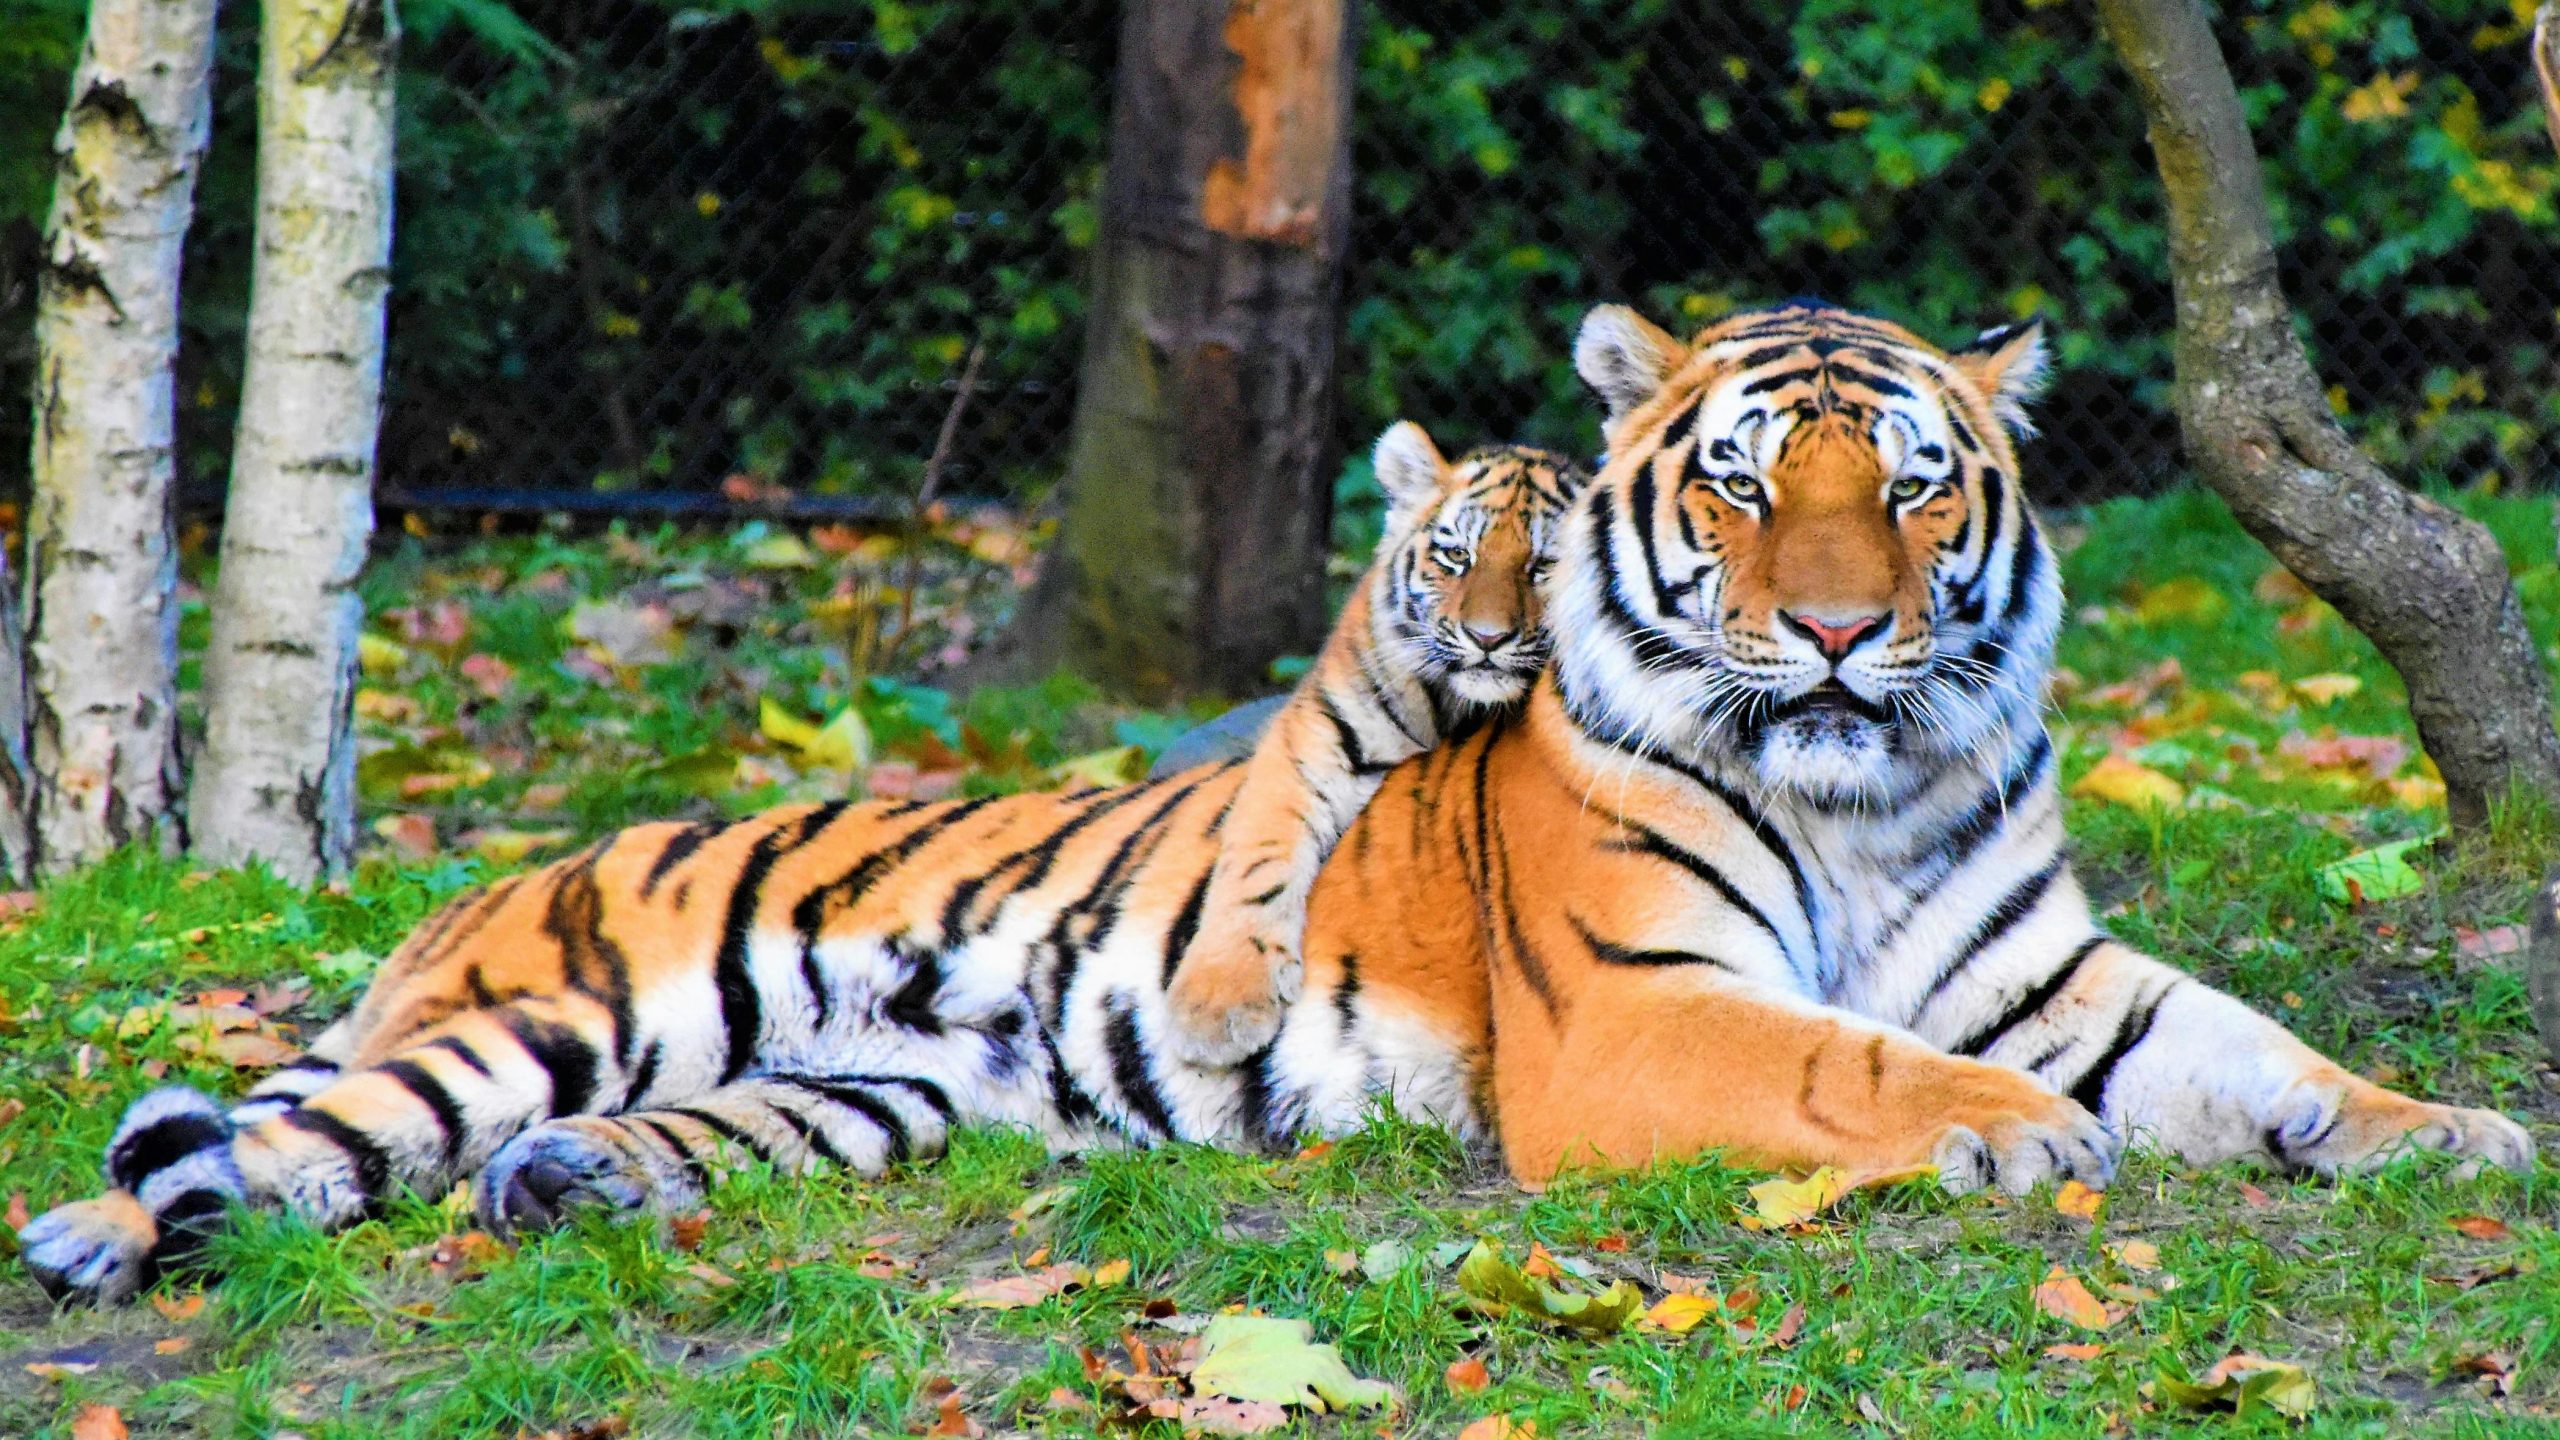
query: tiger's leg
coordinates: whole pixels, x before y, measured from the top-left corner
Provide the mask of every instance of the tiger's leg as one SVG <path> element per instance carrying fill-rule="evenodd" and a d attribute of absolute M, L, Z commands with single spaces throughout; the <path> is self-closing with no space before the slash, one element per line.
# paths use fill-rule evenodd
<path fill-rule="evenodd" d="M 743 1160 L 762 1161 L 796 1174 L 828 1162 L 868 1178 L 903 1160 L 940 1154 L 955 1112 L 945 1089 L 924 1079 L 874 1075 L 813 1076 L 792 1074 L 756 1077 L 717 1088 L 684 1104 L 612 1115 L 582 1115 L 552 1119 L 524 1131 L 499 1150 L 479 1179 L 479 1210 L 483 1223 L 494 1229 L 548 1228 L 578 1206 L 627 1213 L 662 1213 L 690 1208 L 702 1201 L 716 1169 Z"/>
<path fill-rule="evenodd" d="M 1499 1127 L 1509 1166 L 1524 1181 L 1541 1182 L 1567 1163 L 1631 1166 L 1718 1149 L 1763 1163 L 1875 1170 L 1934 1163 L 1951 1190 L 1991 1184 L 2021 1192 L 2039 1181 L 2074 1178 L 2102 1186 L 2110 1176 L 2121 1144 L 2088 1110 L 2014 1069 L 1948 1055 L 1905 1031 L 1730 977 L 1703 963 L 1622 968 L 1602 995 L 1586 987 L 1557 1021 L 1515 984 L 1496 985 L 1495 1082 Z"/>
<path fill-rule="evenodd" d="M 430 1190 L 481 1164 L 501 1143 L 534 1120 L 619 1099 L 627 1084 L 605 1043 L 611 1019 L 591 1002 L 521 1002 L 457 1015 L 382 1064 L 340 1073 L 326 1059 L 279 1073 L 228 1116 L 211 1099 L 181 1087 L 152 1092 L 131 1106 L 107 1152 L 107 1195 L 54 1208 L 20 1231 L 21 1254 L 31 1274 L 56 1299 L 114 1301 L 149 1285 L 164 1264 L 198 1247 L 233 1203 L 278 1206 L 324 1227 L 348 1223 L 399 1187 Z"/>
<path fill-rule="evenodd" d="M 2196 1164 L 2247 1156 L 2326 1175 L 2366 1167 L 2415 1151 L 2441 1151 L 2518 1170 L 2530 1166 L 2534 1144 L 2518 1124 L 2492 1111 L 2427 1103 L 2375 1085 L 2325 1058 L 2279 1024 L 2187 974 L 2104 937 L 2091 937 L 2062 953 L 2023 956 L 1993 976 L 1962 976 L 1918 1022 L 1923 1035 L 1959 1054 L 1978 1056 L 2035 1075 L 2098 1113 L 2127 1135 L 2140 1134 Z"/>

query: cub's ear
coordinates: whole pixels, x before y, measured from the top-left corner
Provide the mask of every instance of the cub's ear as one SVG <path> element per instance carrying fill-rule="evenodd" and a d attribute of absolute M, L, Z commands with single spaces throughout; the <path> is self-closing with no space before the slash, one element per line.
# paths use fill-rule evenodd
<path fill-rule="evenodd" d="M 1611 426 L 1652 396 L 1672 373 L 1690 357 L 1686 346 L 1627 306 L 1610 304 L 1597 307 L 1583 319 L 1574 345 L 1576 371 L 1604 403 Z"/>
<path fill-rule="evenodd" d="M 1440 493 L 1446 462 L 1425 430 L 1411 421 L 1398 421 L 1383 433 L 1372 452 L 1376 479 L 1394 512 L 1410 512 L 1428 504 Z"/>
<path fill-rule="evenodd" d="M 1978 387 L 2005 428 L 2021 440 L 2033 434 L 2035 426 L 2027 407 L 2042 394 L 2051 360 L 2040 319 L 1986 330 L 1969 344 L 1955 350 L 1950 357 L 1956 368 Z"/>

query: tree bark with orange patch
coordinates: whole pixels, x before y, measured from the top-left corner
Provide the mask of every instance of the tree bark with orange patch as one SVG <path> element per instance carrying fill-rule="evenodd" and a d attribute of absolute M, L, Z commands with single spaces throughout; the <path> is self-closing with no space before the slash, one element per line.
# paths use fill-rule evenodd
<path fill-rule="evenodd" d="M 1235 693 L 1260 685 L 1273 657 L 1310 650 L 1324 632 L 1323 566 L 1338 449 L 1333 431 L 1339 296 L 1349 208 L 1349 111 L 1353 82 L 1349 0 L 1231 0 L 1226 7 L 1135 0 L 1124 17 L 1102 226 L 1060 538 L 1026 615 L 1017 655 L 1039 667 L 1062 663 L 1146 697 L 1199 689 Z"/>

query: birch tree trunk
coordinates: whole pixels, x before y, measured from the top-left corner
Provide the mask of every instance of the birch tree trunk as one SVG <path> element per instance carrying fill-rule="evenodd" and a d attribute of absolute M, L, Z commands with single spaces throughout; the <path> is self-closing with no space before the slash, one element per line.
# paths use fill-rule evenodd
<path fill-rule="evenodd" d="M 29 815 L 37 871 L 55 872 L 135 841 L 173 848 L 179 840 L 176 702 L 176 561 L 172 521 L 174 378 L 181 251 L 209 130 L 215 0 L 96 0 L 55 147 L 57 175 L 38 287 L 27 632 L 33 784 Z"/>
<path fill-rule="evenodd" d="M 2251 534 L 2367 638 L 2402 677 L 2422 743 L 2444 777 L 2453 825 L 2476 829 L 2511 787 L 2560 801 L 2560 733 L 2555 733 L 2549 686 L 2499 546 L 2485 527 L 2396 483 L 2338 426 L 2296 332 L 2280 285 L 2260 167 L 2233 81 L 2199 0 L 2097 0 L 2100 22 L 2136 84 L 2167 203 L 2170 265 L 2177 313 L 2175 405 L 2190 458 Z"/>
<path fill-rule="evenodd" d="M 371 529 L 392 223 L 393 84 L 397 26 L 392 0 L 265 0 L 262 25 L 257 220 L 247 363 L 205 666 L 206 735 L 189 801 L 196 854 L 217 865 L 263 860 L 280 875 L 304 881 L 345 870 L 354 840 L 353 696 L 362 605 L 355 589 Z"/>

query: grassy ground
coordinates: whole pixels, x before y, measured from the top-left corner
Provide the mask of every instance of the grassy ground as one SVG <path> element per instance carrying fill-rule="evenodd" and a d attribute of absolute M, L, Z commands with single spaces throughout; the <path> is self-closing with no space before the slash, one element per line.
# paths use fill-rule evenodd
<path fill-rule="evenodd" d="M 1225 1306 L 1303 1317 L 1359 1371 L 1399 1388 L 1393 1433 L 1439 1436 L 1493 1415 L 1534 1423 L 1537 1435 L 2284 1433 L 2374 1436 L 2552 1434 L 2560 1395 L 2560 1170 L 2462 1180 L 2422 1167 L 2329 1186 L 2136 1158 L 2093 1217 L 2054 1197 L 1948 1199 L 1923 1182 L 1856 1194 L 1809 1226 L 1754 1230 L 1753 1176 L 1699 1164 L 1521 1194 L 1441 1134 L 1383 1120 L 1360 1135 L 1281 1161 L 1185 1150 L 1052 1161 L 1015 1135 L 968 1134 L 948 1159 L 877 1184 L 742 1175 L 718 1191 L 704 1223 L 649 1232 L 583 1228 L 505 1248 L 473 1236 L 461 1207 L 422 1199 L 336 1238 L 255 1219 L 222 1246 L 225 1281 L 107 1314 L 53 1315 L 13 1262 L 0 1261 L 0 1435 L 106 1434 L 100 1404 L 141 1435 L 471 1436 L 527 1433 L 760 1436 L 966 1431 L 1087 1434 L 1124 1396 L 1108 1372 Z M 368 799 L 384 840 L 347 893 L 316 893 L 130 858 L 51 889 L 0 933 L 0 1182 L 40 1209 L 93 1189 L 98 1148 L 120 1105 L 160 1075 L 224 1086 L 351 1002 L 372 962 L 443 895 L 552 842 L 638 813 L 744 807 L 803 791 L 1033 784 L 1060 761 L 1107 772 L 1176 721 L 1107 711 L 1067 684 L 950 704 L 934 690 L 853 677 L 880 660 L 884 597 L 848 545 L 810 556 L 666 536 L 607 546 L 518 540 L 415 553 L 384 568 L 375 608 L 420 607 L 387 623 L 368 718 Z M 2124 935 L 2237 990 L 2360 1070 L 2422 1094 L 2502 1106 L 2560 1149 L 2560 1079 L 2535 1058 L 2508 935 L 2555 831 L 2523 813 L 2460 854 L 2420 854 L 2418 893 L 2348 909 L 2318 893 L 2319 866 L 2441 823 L 2420 762 L 2377 742 L 2409 738 L 2396 684 L 2336 620 L 2285 589 L 2214 504 L 2188 495 L 2067 517 L 2074 603 L 2060 718 L 2075 779 L 2115 753 L 2107 793 L 2175 786 L 2176 809 L 2133 809 L 2092 792 L 2073 806 L 2081 863 Z M 1482 1236 L 1663 1295 L 1667 1281 L 1721 1297 L 1702 1324 L 1591 1336 L 1461 1307 L 1455 1257 Z M 2302 1365 L 2317 1384 L 2309 1419 L 2181 1409 L 2160 1375 L 2199 1372 L 2235 1348 Z M 2546 506 L 2475 503 L 2510 540 L 2540 639 L 2560 633 Z M 939 564 L 900 666 L 942 644 L 980 579 L 1011 556 Z M 1091 1283 L 1015 1310 L 973 1306 L 968 1286 L 1064 1263 L 1096 1270 Z M 861 746 L 842 751 L 758 715 L 766 702 L 815 723 L 854 709 Z M 2036 1298 L 2057 1265 L 2113 1317 L 2084 1328 Z M 1374 1416 L 1298 1420 L 1314 1433 L 1377 1432 Z"/>

